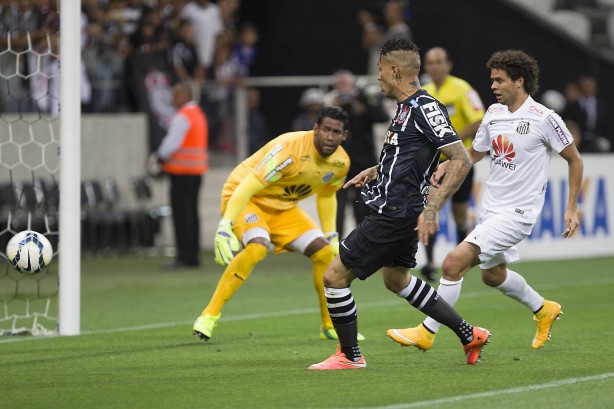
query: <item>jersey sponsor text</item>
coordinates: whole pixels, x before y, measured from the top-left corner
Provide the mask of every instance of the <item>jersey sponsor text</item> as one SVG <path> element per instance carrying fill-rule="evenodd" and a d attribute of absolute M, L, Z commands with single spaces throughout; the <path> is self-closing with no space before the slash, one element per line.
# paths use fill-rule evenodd
<path fill-rule="evenodd" d="M 454 131 L 452 130 L 445 117 L 439 108 L 437 102 L 431 102 L 423 105 L 422 108 L 423 112 L 427 119 L 429 123 L 433 128 L 434 132 L 437 133 L 438 137 L 441 138 L 447 133 L 454 134 Z"/>

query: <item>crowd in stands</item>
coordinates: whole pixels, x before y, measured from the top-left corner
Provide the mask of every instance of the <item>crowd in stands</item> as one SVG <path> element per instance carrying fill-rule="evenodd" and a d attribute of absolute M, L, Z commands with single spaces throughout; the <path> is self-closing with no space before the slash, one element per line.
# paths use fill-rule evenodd
<path fill-rule="evenodd" d="M 168 107 L 144 107 L 142 94 L 158 88 L 162 82 L 167 96 L 170 92 L 170 86 L 179 81 L 190 81 L 198 94 L 218 138 L 212 142 L 222 149 L 232 149 L 227 134 L 234 88 L 243 77 L 247 76 L 255 57 L 258 32 L 256 26 L 248 23 L 239 25 L 237 15 L 241 0 L 82 0 L 81 20 L 82 72 L 82 107 L 84 113 L 129 112 L 148 110 L 164 112 Z M 22 52 L 32 45 L 34 60 L 37 54 L 57 54 L 49 57 L 57 62 L 58 49 L 59 0 L 32 0 L 28 1 L 8 1 L 0 3 L 0 48 Z M 29 111 L 34 110 L 51 111 L 32 102 L 33 74 L 39 67 L 35 61 L 18 62 L 13 53 L 5 53 L 0 56 L 4 72 L 9 72 L 21 63 L 21 74 L 4 82 L 2 95 L 12 95 L 0 101 L 3 112 Z M 53 80 L 49 79 L 46 84 L 39 85 L 45 94 L 53 94 Z M 148 67 L 159 71 L 159 75 L 149 75 Z M 145 79 L 146 84 L 137 84 L 134 79 Z"/>
<path fill-rule="evenodd" d="M 178 81 L 190 81 L 208 117 L 210 129 L 210 147 L 214 150 L 233 152 L 235 148 L 232 134 L 234 89 L 249 72 L 256 55 L 259 34 L 256 25 L 239 22 L 238 13 L 241 0 L 82 0 L 81 22 L 82 70 L 82 109 L 86 113 L 129 112 L 147 112 L 159 118 L 149 126 L 163 128 L 172 114 L 169 97 L 171 86 Z M 59 0 L 13 0 L 0 3 L 0 50 L 12 49 L 17 53 L 0 53 L 0 73 L 6 80 L 0 81 L 0 108 L 2 112 L 36 111 L 57 113 L 59 107 L 58 54 Z M 579 148 L 584 152 L 614 152 L 614 136 L 605 109 L 605 103 L 597 93 L 597 83 L 593 77 L 585 76 L 570 83 L 559 93 L 564 96 L 564 105 L 557 110 L 583 140 Z M 406 1 L 389 0 L 383 3 L 379 18 L 369 9 L 360 10 L 356 21 L 362 28 L 362 45 L 372 54 L 365 72 L 376 75 L 376 61 L 381 43 L 392 36 L 413 37 L 407 22 L 411 13 Z M 264 118 L 258 117 L 258 131 L 261 139 L 266 138 Z M 158 136 L 150 137 L 152 150 L 156 148 L 162 132 L 158 131 Z M 22 58 L 14 55 L 28 49 L 34 50 Z M 310 99 L 307 94 L 300 108 L 308 108 Z M 257 90 L 250 93 L 251 101 L 258 101 Z M 44 71 L 42 75 L 30 75 L 37 70 Z M 259 147 L 252 144 L 250 152 Z"/>

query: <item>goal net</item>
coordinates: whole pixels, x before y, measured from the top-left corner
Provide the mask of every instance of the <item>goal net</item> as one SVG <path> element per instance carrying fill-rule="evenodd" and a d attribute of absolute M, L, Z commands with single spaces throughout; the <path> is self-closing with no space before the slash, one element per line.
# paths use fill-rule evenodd
<path fill-rule="evenodd" d="M 0 260 L 0 335 L 17 335 L 21 334 L 48 335 L 57 333 L 58 323 L 58 264 L 57 259 L 41 272 L 31 275 L 22 274 L 9 265 L 6 254 L 6 246 L 12 235 L 24 230 L 34 230 L 46 236 L 52 244 L 56 257 L 58 250 L 59 222 L 59 138 L 59 62 L 57 33 L 34 37 L 29 33 L 15 36 L 11 31 L 0 33 Z"/>

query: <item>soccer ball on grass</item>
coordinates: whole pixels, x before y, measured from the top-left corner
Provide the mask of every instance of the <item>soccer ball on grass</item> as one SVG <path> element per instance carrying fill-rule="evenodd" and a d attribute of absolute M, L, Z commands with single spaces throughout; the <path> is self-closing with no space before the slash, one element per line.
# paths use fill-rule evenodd
<path fill-rule="evenodd" d="M 20 272 L 27 274 L 34 274 L 39 272 L 49 265 L 53 257 L 53 249 L 51 244 L 45 236 L 37 232 L 28 230 L 17 233 L 9 240 L 6 250 L 6 254 L 10 265 Z"/>

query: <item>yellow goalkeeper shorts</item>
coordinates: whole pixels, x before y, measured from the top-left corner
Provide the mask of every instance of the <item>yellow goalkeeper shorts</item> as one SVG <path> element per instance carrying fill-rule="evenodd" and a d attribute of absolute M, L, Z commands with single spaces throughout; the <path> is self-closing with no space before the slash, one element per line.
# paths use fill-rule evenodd
<path fill-rule="evenodd" d="M 260 228 L 265 230 L 269 233 L 272 243 L 275 247 L 275 253 L 280 253 L 290 250 L 286 246 L 307 232 L 320 229 L 313 219 L 300 207 L 296 206 L 288 210 L 271 213 L 262 209 L 250 201 L 246 207 L 233 222 L 233 230 L 239 239 L 243 242 L 243 236 L 250 230 L 256 228 Z"/>

